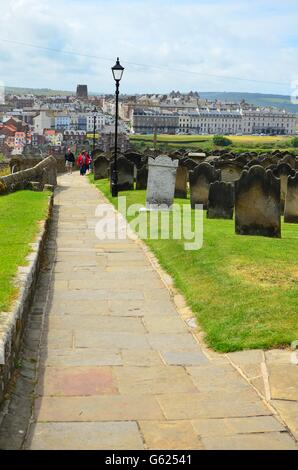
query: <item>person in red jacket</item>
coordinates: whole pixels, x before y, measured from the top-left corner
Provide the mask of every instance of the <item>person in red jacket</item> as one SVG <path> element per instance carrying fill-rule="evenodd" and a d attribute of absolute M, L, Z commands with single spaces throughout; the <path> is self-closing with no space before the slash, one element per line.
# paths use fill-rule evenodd
<path fill-rule="evenodd" d="M 89 152 L 85 151 L 86 163 L 85 161 L 86 169 L 85 174 L 86 172 L 90 173 L 90 170 L 91 158 L 88 153 Z"/>
<path fill-rule="evenodd" d="M 77 164 L 80 169 L 80 175 L 85 175 L 86 173 L 87 168 L 89 167 L 90 159 L 89 155 L 88 154 L 84 149 L 78 157 L 77 162 Z"/>

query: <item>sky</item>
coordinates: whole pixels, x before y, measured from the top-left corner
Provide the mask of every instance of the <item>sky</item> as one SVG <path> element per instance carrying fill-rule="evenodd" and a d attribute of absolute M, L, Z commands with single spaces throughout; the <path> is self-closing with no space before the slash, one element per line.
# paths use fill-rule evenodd
<path fill-rule="evenodd" d="M 89 91 L 104 93 L 114 93 L 114 86 L 111 70 L 118 56 L 125 69 L 120 89 L 122 93 L 166 93 L 172 90 L 189 91 L 231 91 L 291 94 L 294 80 L 298 81 L 298 4 L 296 0 L 171 0 L 0 0 L 0 80 L 7 86 L 12 86 L 74 90 L 79 83 L 88 84 Z"/>

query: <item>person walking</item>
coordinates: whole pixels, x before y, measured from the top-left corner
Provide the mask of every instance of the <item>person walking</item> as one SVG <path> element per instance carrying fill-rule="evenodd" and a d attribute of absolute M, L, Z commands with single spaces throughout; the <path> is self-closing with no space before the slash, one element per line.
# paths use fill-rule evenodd
<path fill-rule="evenodd" d="M 79 165 L 80 171 L 80 175 L 82 176 L 86 174 L 86 163 L 87 161 L 86 152 L 84 149 L 78 157 L 77 162 L 78 167 Z"/>
<path fill-rule="evenodd" d="M 72 153 L 70 148 L 69 147 L 65 155 L 65 166 L 68 173 L 68 174 L 72 174 L 72 172 L 73 166 L 75 162 L 75 158 L 73 153 Z"/>
<path fill-rule="evenodd" d="M 88 153 L 89 152 L 85 151 L 85 155 L 86 159 L 85 163 L 86 167 L 86 172 L 84 173 L 88 172 L 88 174 L 90 173 L 91 159 L 91 158 Z"/>

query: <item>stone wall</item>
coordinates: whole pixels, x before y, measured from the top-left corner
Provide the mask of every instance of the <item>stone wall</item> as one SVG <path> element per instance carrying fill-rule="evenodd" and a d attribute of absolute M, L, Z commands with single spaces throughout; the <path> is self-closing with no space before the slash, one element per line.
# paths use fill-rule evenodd
<path fill-rule="evenodd" d="M 48 157 L 44 158 L 39 153 L 38 155 L 34 155 L 16 156 L 10 159 L 10 164 L 11 172 L 18 172 L 27 169 L 35 167 L 39 163 L 45 160 Z M 51 156 L 56 159 L 57 167 L 57 173 L 65 173 L 65 159 L 64 154 L 56 154 Z"/>
<path fill-rule="evenodd" d="M 0 404 L 2 403 L 10 380 L 17 364 L 17 360 L 22 341 L 22 338 L 27 318 L 34 295 L 35 288 L 41 264 L 50 221 L 52 212 L 53 202 L 52 195 L 49 199 L 48 217 L 41 225 L 38 237 L 31 245 L 32 249 L 31 253 L 27 256 L 28 265 L 24 267 L 19 268 L 15 283 L 19 290 L 18 296 L 12 307 L 11 311 L 7 312 L 0 312 Z"/>
<path fill-rule="evenodd" d="M 0 195 L 3 194 L 29 188 L 30 186 L 30 182 L 39 182 L 43 186 L 46 184 L 56 186 L 57 182 L 57 166 L 56 159 L 51 156 L 43 160 L 35 166 L 33 168 L 29 168 L 0 178 Z"/>

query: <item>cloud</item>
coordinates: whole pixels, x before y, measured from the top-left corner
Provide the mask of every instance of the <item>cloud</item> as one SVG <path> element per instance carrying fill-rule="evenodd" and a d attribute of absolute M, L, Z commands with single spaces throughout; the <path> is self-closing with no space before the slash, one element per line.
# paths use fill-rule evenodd
<path fill-rule="evenodd" d="M 277 0 L 249 1 L 215 0 L 211 1 L 189 0 L 159 0 L 79 0 L 0 0 L 2 15 L 0 19 L 0 60 L 1 79 L 9 85 L 75 89 L 77 83 L 88 83 L 90 90 L 112 93 L 114 88 L 110 69 L 118 55 L 126 69 L 121 88 L 126 93 L 150 91 L 166 92 L 172 89 L 189 90 L 214 90 L 257 91 L 281 93 L 290 93 L 290 81 L 298 77 L 297 57 L 298 41 L 296 30 L 298 7 L 295 1 L 289 0 L 283 3 Z M 23 46 L 1 41 L 5 39 L 38 45 L 45 48 L 80 52 L 82 56 L 59 53 L 53 51 Z M 228 77 L 242 77 L 261 82 L 240 81 Z M 275 85 L 267 82 L 284 82 L 285 86 Z M 83 54 L 96 57 L 84 57 Z"/>

